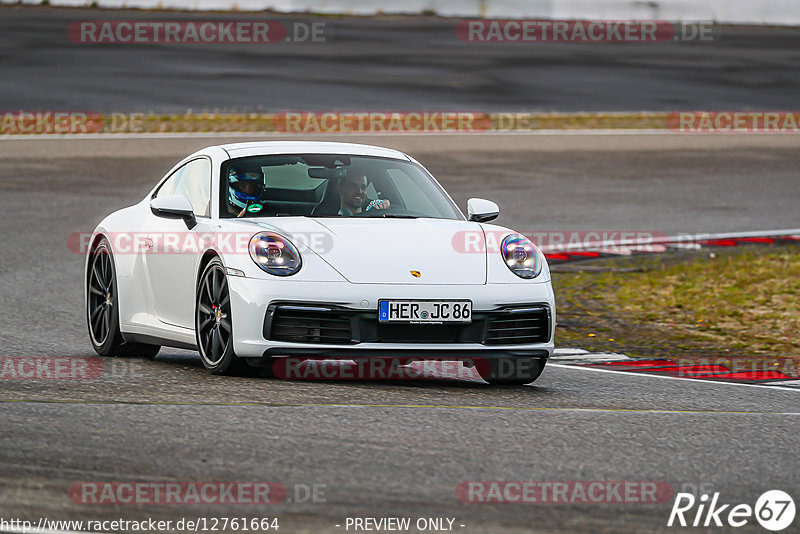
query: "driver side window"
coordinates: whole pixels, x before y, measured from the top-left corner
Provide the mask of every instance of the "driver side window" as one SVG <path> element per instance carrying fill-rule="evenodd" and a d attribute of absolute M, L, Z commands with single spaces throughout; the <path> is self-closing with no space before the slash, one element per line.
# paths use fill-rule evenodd
<path fill-rule="evenodd" d="M 198 158 L 187 163 L 173 173 L 163 184 L 156 193 L 156 197 L 172 195 L 182 195 L 188 198 L 196 216 L 205 217 L 210 217 L 210 200 L 211 168 L 209 160 L 205 158 Z"/>

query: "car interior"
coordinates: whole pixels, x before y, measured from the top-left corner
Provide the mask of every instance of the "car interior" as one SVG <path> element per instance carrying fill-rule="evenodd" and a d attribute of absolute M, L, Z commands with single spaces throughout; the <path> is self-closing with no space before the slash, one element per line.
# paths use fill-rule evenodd
<path fill-rule="evenodd" d="M 232 168 L 239 172 L 258 172 L 265 178 L 261 204 L 264 208 L 255 215 L 246 214 L 243 216 L 337 216 L 340 205 L 337 183 L 346 176 L 350 165 L 349 157 L 318 157 L 313 159 L 308 156 L 292 156 L 288 157 L 252 158 L 230 162 L 223 170 L 222 176 L 227 176 Z M 389 199 L 393 206 L 404 206 L 400 196 L 389 175 L 384 169 L 377 166 L 360 165 L 367 175 L 369 183 L 363 205 L 365 207 L 373 200 L 378 198 Z M 229 184 L 223 180 L 220 212 L 224 217 L 228 213 L 223 202 L 227 202 Z"/>

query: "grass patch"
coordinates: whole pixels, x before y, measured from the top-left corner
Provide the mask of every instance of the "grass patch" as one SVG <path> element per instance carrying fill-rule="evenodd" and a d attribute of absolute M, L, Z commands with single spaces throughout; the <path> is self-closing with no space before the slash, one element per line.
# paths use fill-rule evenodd
<path fill-rule="evenodd" d="M 776 245 L 771 247 L 744 246 L 734 249 L 635 257 L 619 260 L 603 260 L 579 265 L 572 271 L 552 272 L 559 313 L 556 341 L 559 346 L 572 346 L 601 351 L 619 351 L 642 356 L 703 358 L 729 356 L 789 359 L 800 363 L 800 246 Z"/>

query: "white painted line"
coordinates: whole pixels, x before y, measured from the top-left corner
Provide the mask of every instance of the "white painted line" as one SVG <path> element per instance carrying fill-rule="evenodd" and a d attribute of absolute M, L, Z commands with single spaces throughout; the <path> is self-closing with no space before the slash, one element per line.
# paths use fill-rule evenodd
<path fill-rule="evenodd" d="M 690 250 L 698 250 L 702 248 L 701 244 L 695 243 L 673 243 L 668 245 L 670 248 Z"/>
<path fill-rule="evenodd" d="M 553 354 L 555 356 L 570 354 L 589 354 L 589 351 L 583 349 L 569 348 L 555 348 Z"/>
<path fill-rule="evenodd" d="M 784 381 L 770 382 L 770 385 L 777 385 L 794 388 L 795 389 L 800 389 L 800 379 L 797 379 L 793 380 L 788 380 Z"/>
<path fill-rule="evenodd" d="M 777 385 L 765 384 L 753 384 L 711 380 L 707 380 L 696 378 L 676 377 L 663 375 L 651 374 L 640 371 L 633 372 L 629 371 L 622 371 L 584 367 L 573 365 L 548 363 L 546 367 L 552 367 L 577 370 L 594 372 L 607 373 L 650 378 L 685 381 L 696 383 L 700 382 L 708 384 L 717 384 L 743 387 L 764 388 L 772 390 L 780 390 L 798 392 L 800 389 L 796 388 Z"/>
<path fill-rule="evenodd" d="M 571 352 L 560 352 L 557 348 L 550 360 L 571 361 L 578 361 L 586 363 L 599 363 L 611 361 L 622 361 L 631 359 L 629 356 L 617 353 L 592 353 L 587 351 L 575 352 L 570 351 L 581 349 L 560 349 L 562 350 Z"/>
<path fill-rule="evenodd" d="M 560 363 L 567 364 L 575 365 L 582 364 L 593 364 L 606 363 L 618 361 L 624 361 L 630 359 L 626 357 L 614 359 L 606 357 L 590 358 L 574 358 L 576 359 L 565 357 L 567 358 L 556 358 L 555 362 L 556 361 Z"/>

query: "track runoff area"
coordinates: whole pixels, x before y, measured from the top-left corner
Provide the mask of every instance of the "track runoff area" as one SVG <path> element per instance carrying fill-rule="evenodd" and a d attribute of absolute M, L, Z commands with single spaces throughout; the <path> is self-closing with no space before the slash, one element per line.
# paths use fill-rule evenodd
<path fill-rule="evenodd" d="M 619 233 L 611 232 L 583 235 L 572 241 L 547 245 L 541 249 L 552 265 L 575 263 L 584 260 L 646 254 L 660 254 L 672 251 L 726 248 L 752 244 L 800 243 L 800 228 L 782 230 L 705 234 L 686 234 L 670 236 L 655 236 L 649 233 Z M 594 353 L 579 349 L 557 349 L 551 361 L 566 365 L 575 365 L 588 370 L 604 372 L 645 374 L 665 378 L 717 381 L 738 384 L 760 385 L 800 391 L 800 369 L 764 369 L 759 366 L 748 368 L 747 364 L 734 361 L 719 362 L 710 360 L 687 363 L 664 359 L 631 358 L 623 354 L 609 353 Z"/>

